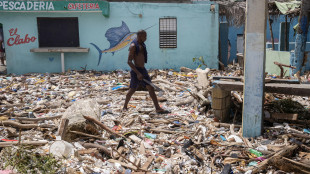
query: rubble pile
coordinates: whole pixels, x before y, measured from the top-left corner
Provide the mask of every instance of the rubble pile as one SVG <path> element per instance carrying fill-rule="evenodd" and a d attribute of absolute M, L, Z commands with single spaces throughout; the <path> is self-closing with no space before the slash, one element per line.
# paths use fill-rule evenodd
<path fill-rule="evenodd" d="M 241 120 L 242 106 L 242 92 L 231 91 L 231 121 L 227 123 L 219 123 L 211 108 L 212 102 L 212 76 L 226 76 L 237 77 L 242 74 L 242 70 L 231 67 L 225 71 L 218 71 L 209 69 L 197 71 L 182 67 L 180 72 L 169 70 L 151 70 L 150 74 L 153 83 L 165 92 L 156 92 L 162 108 L 171 111 L 167 114 L 160 114 L 156 113 L 151 99 L 146 89 L 141 89 L 134 94 L 130 102 L 128 111 L 122 111 L 123 105 L 130 81 L 130 72 L 120 70 L 108 73 L 89 71 L 69 71 L 64 74 L 27 74 L 20 76 L 0 76 L 0 172 L 27 173 L 123 173 L 127 174 L 134 173 L 220 173 L 224 174 L 235 173 L 279 173 L 283 172 L 310 173 L 310 119 L 309 115 L 310 103 L 308 97 L 286 96 L 279 94 L 266 94 L 265 113 L 265 124 L 263 136 L 255 138 L 242 138 Z M 291 114 L 286 117 L 276 118 L 273 112 Z M 205 82 L 197 83 L 197 78 Z"/>

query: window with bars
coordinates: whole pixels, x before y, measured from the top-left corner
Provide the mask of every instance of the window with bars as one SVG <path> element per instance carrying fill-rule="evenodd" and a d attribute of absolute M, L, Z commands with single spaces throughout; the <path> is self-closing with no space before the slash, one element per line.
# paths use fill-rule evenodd
<path fill-rule="evenodd" d="M 177 19 L 175 18 L 160 18 L 159 21 L 159 47 L 162 48 L 177 48 Z"/>

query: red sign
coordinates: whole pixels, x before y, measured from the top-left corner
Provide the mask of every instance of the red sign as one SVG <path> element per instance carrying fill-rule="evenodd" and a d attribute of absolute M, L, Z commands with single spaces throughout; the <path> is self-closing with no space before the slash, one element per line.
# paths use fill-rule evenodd
<path fill-rule="evenodd" d="M 32 42 L 36 42 L 35 41 L 37 38 L 33 36 L 34 37 L 29 37 L 27 33 L 24 38 L 21 38 L 19 34 L 17 34 L 18 29 L 16 28 L 11 28 L 9 31 L 11 37 L 7 40 L 7 45 L 10 46 L 24 44 Z"/>
<path fill-rule="evenodd" d="M 97 3 L 69 3 L 68 6 L 68 10 L 99 10 L 100 8 L 99 9 L 99 4 Z"/>

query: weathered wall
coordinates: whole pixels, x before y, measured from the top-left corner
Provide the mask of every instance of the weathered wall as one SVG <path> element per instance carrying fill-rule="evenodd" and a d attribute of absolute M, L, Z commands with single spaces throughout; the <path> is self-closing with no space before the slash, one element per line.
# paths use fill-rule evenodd
<path fill-rule="evenodd" d="M 3 23 L 5 41 L 15 36 L 10 36 L 9 30 L 17 28 L 17 34 L 23 39 L 27 33 L 29 38 L 36 37 L 34 42 L 10 46 L 6 45 L 7 61 L 7 67 L 8 73 L 13 73 L 20 74 L 32 72 L 61 72 L 60 53 L 33 53 L 29 50 L 33 48 L 38 48 L 38 42 L 37 17 L 78 17 L 79 23 L 80 47 L 90 48 L 89 53 L 65 53 L 65 69 L 80 69 L 86 65 L 88 69 L 103 71 L 108 71 L 118 69 L 129 69 L 127 64 L 128 46 L 121 50 L 117 50 L 114 54 L 110 53 L 104 53 L 98 67 L 99 52 L 89 43 L 94 43 L 102 50 L 108 49 L 110 44 L 105 36 L 107 30 L 114 27 L 120 27 L 123 20 L 127 25 L 131 32 L 136 32 L 140 29 L 152 28 L 147 29 L 148 37 L 146 43 L 149 55 L 149 60 L 146 68 L 150 69 L 161 68 L 161 69 L 168 68 L 177 69 L 182 66 L 186 66 L 190 68 L 196 68 L 198 65 L 192 62 L 193 57 L 203 56 L 210 68 L 218 68 L 218 42 L 219 30 L 218 7 L 215 5 L 215 12 L 210 11 L 210 4 L 184 4 L 162 3 L 158 4 L 154 3 L 110 3 L 110 17 L 105 17 L 99 12 L 88 13 L 76 12 L 52 12 L 48 13 L 40 12 L 15 13 L 11 12 L 0 12 L 0 23 Z M 163 49 L 159 49 L 159 18 L 168 16 L 177 17 L 177 48 Z"/>
<path fill-rule="evenodd" d="M 236 58 L 237 50 L 237 35 L 239 34 L 243 34 L 244 30 L 244 26 L 237 28 L 239 27 L 230 26 L 229 28 L 228 39 L 230 40 L 231 44 L 231 49 L 230 53 L 231 55 L 229 60 L 232 64 L 233 60 L 237 61 L 237 56 Z M 275 50 L 278 50 L 278 46 L 280 34 L 280 24 L 281 22 L 285 22 L 285 15 L 281 15 L 276 17 L 272 16 L 273 21 L 272 26 L 275 44 Z M 298 19 L 297 17 L 292 19 L 288 18 L 288 22 L 290 22 L 289 29 L 289 52 L 295 48 L 295 43 L 296 37 L 294 36 L 294 32 L 293 27 L 298 23 Z M 269 20 L 267 20 L 266 33 L 266 37 L 267 43 L 266 47 L 268 48 L 272 48 L 271 41 L 271 37 L 269 27 Z M 307 38 L 308 43 L 307 41 L 306 51 L 310 51 L 310 33 L 309 31 Z M 306 67 L 307 70 L 310 70 L 310 61 L 308 61 Z M 220 17 L 220 21 L 226 21 L 226 17 Z M 307 59 L 310 60 L 310 54 Z"/>
<path fill-rule="evenodd" d="M 238 27 L 230 26 L 229 29 L 229 38 L 231 42 L 232 47 L 231 50 L 231 61 L 236 58 L 236 54 L 237 46 L 236 48 L 237 40 L 237 34 L 243 34 L 244 28 L 245 27 Z M 278 50 L 279 35 L 280 29 L 280 24 L 281 22 L 285 22 L 285 16 L 282 15 L 278 17 L 271 17 L 274 21 L 272 25 L 273 32 L 275 43 L 275 49 Z M 295 45 L 294 46 L 295 39 L 293 27 L 298 23 L 298 18 L 293 18 L 291 21 L 289 28 L 290 28 L 289 33 L 289 41 L 291 42 L 289 46 L 290 50 L 293 50 Z M 269 20 L 267 20 L 266 33 L 267 44 L 267 48 L 271 48 L 271 39 L 269 27 Z M 220 20 L 222 21 L 226 21 L 226 19 L 225 17 L 221 17 Z M 308 33 L 308 40 L 310 40 L 310 33 Z M 310 50 L 310 44 L 307 45 L 308 50 Z M 288 22 L 290 22 L 290 19 L 288 19 Z"/>
<path fill-rule="evenodd" d="M 284 51 L 276 51 L 268 50 L 267 48 L 266 53 L 266 67 L 265 72 L 268 72 L 269 75 L 275 75 L 273 74 L 280 75 L 281 70 L 280 69 L 277 65 L 274 64 L 274 62 L 277 62 L 288 65 L 290 64 L 290 52 Z M 284 72 L 287 71 L 285 75 L 285 76 L 289 76 L 290 68 L 288 68 L 284 67 Z"/>

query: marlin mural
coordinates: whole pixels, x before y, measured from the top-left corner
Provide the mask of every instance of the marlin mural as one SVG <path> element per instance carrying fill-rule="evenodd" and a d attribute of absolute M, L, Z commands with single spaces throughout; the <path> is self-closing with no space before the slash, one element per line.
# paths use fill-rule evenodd
<path fill-rule="evenodd" d="M 102 57 L 102 53 L 111 53 L 114 55 L 115 52 L 120 50 L 124 48 L 134 40 L 137 36 L 136 37 L 136 32 L 130 32 L 129 28 L 128 27 L 124 21 L 122 21 L 122 25 L 120 27 L 116 27 L 108 29 L 105 34 L 105 36 L 110 43 L 110 47 L 108 49 L 102 50 L 96 45 L 93 43 L 89 43 L 92 45 L 97 49 L 99 53 L 99 57 L 98 64 L 98 66 L 100 62 Z"/>
<path fill-rule="evenodd" d="M 89 43 L 92 45 L 98 50 L 99 54 L 99 58 L 97 66 L 99 65 L 102 57 L 102 53 L 112 53 L 113 56 L 116 51 L 119 51 L 129 45 L 137 36 L 136 33 L 138 32 L 130 32 L 130 31 L 127 25 L 124 21 L 122 21 L 122 25 L 119 27 L 115 27 L 111 28 L 106 31 L 105 36 L 110 43 L 110 47 L 108 49 L 102 50 L 96 45 L 93 43 Z M 144 30 L 146 30 L 156 25 L 157 24 L 154 25 L 149 27 Z"/>

